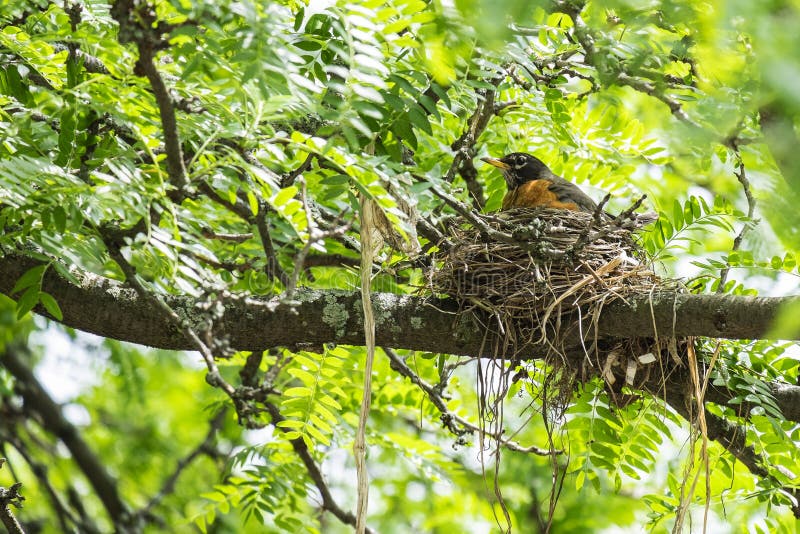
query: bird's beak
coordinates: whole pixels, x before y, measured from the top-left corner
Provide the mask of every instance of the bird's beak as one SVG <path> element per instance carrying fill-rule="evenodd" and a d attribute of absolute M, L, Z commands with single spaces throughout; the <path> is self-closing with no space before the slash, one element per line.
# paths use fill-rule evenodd
<path fill-rule="evenodd" d="M 489 157 L 484 157 L 480 159 L 489 164 L 502 170 L 507 170 L 511 167 L 502 161 L 501 160 Z"/>

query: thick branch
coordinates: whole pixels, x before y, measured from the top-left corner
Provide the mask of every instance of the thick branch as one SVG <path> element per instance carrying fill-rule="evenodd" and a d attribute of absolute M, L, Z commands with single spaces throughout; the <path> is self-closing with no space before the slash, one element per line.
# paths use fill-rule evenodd
<path fill-rule="evenodd" d="M 795 303 L 800 297 L 749 297 L 725 295 L 698 295 L 665 292 L 652 295 L 630 296 L 626 303 L 619 301 L 605 307 L 600 317 L 597 332 L 600 337 L 621 338 L 652 336 L 655 323 L 660 336 L 701 336 L 736 339 L 755 339 L 765 337 L 784 306 Z M 278 299 L 242 299 L 228 302 L 223 318 L 218 325 L 220 335 L 228 336 L 232 348 L 243 350 L 261 350 L 269 347 L 332 342 L 359 345 L 364 343 L 358 292 L 331 290 L 304 290 L 297 293 L 298 305 L 283 303 Z M 135 291 L 116 281 L 90 274 L 76 272 L 77 285 L 66 280 L 49 268 L 43 280 L 43 290 L 53 295 L 63 311 L 65 325 L 107 337 L 166 349 L 195 350 L 175 325 L 166 322 L 150 301 L 139 298 Z M 457 315 L 458 304 L 452 300 L 383 293 L 373 295 L 376 312 L 378 344 L 395 348 L 480 356 L 482 346 L 492 345 L 469 314 Z M 23 256 L 11 255 L 0 258 L 0 292 L 8 295 L 19 277 L 39 262 Z M 194 299 L 171 295 L 163 297 L 171 308 L 191 323 L 198 315 Z M 566 334 L 566 341 L 580 344 L 577 335 Z M 541 348 L 530 344 L 525 351 L 530 354 Z M 800 339 L 799 331 L 792 339 Z"/>

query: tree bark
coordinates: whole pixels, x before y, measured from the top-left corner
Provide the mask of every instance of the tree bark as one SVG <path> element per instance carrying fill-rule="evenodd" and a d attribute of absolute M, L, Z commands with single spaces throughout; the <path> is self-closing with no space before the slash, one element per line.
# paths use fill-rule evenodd
<path fill-rule="evenodd" d="M 563 322 L 562 339 L 566 347 L 580 345 L 579 331 L 584 331 L 584 338 L 624 338 L 660 336 L 700 336 L 736 339 L 754 339 L 766 336 L 783 307 L 799 301 L 800 297 L 748 297 L 724 295 L 697 295 L 666 292 L 660 294 L 635 296 L 607 305 L 602 311 L 596 329 L 578 328 L 577 321 Z M 230 347 L 239 350 L 261 350 L 277 346 L 299 348 L 320 346 L 325 343 L 362 345 L 364 341 L 360 295 L 356 292 L 333 290 L 304 290 L 296 292 L 294 302 L 283 302 L 280 297 L 235 299 L 226 302 L 224 316 L 214 324 L 214 337 L 227 339 Z M 48 269 L 41 288 L 55 297 L 63 312 L 62 324 L 101 336 L 164 349 L 194 350 L 180 331 L 162 319 L 163 315 L 122 283 L 88 273 L 75 273 L 78 285 L 67 281 L 52 269 Z M 493 356 L 498 341 L 489 318 L 470 313 L 459 314 L 459 304 L 453 300 L 375 292 L 372 296 L 376 319 L 376 341 L 379 346 L 470 356 Z M 9 295 L 17 279 L 38 262 L 26 257 L 11 255 L 0 258 L 0 292 Z M 205 317 L 194 299 L 181 296 L 165 296 L 166 303 L 191 324 L 203 325 Z M 532 358 L 547 347 L 534 343 L 522 349 Z M 43 309 L 37 308 L 36 312 L 47 315 Z M 791 339 L 800 339 L 799 331 Z"/>

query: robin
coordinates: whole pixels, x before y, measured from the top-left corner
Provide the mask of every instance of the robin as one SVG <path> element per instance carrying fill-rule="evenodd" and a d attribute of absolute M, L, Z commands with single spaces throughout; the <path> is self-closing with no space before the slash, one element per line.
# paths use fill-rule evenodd
<path fill-rule="evenodd" d="M 597 204 L 577 186 L 561 177 L 556 175 L 539 159 L 529 154 L 516 152 L 509 154 L 499 159 L 487 157 L 480 159 L 500 169 L 507 183 L 508 190 L 502 201 L 502 210 L 523 207 L 546 207 L 588 212 L 593 213 L 597 208 Z"/>

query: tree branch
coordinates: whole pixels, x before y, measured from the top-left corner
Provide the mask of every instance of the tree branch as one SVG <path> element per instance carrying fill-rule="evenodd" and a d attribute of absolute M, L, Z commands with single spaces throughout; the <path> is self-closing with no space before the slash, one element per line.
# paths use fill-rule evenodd
<path fill-rule="evenodd" d="M 301 437 L 289 440 L 292 447 L 303 463 L 314 485 L 320 493 L 323 510 L 328 511 L 344 523 L 356 527 L 356 518 L 354 514 L 341 508 L 334 498 L 327 484 L 319 467 L 315 461 L 308 447 Z M 264 404 L 272 419 L 272 422 L 277 429 L 283 429 L 277 425 L 285 419 L 276 405 L 266 402 Z M 367 527 L 366 532 L 373 533 L 372 529 Z"/>
<path fill-rule="evenodd" d="M 31 370 L 23 361 L 31 359 L 18 353 L 26 349 L 9 346 L 4 354 L 0 354 L 0 362 L 18 381 L 17 388 L 25 403 L 25 410 L 38 414 L 45 429 L 62 441 L 93 488 L 113 523 L 118 526 L 127 525 L 130 519 L 130 513 L 118 492 L 117 483 L 106 470 L 104 466 L 80 435 L 79 431 L 65 418 L 60 408 L 38 381 Z"/>
<path fill-rule="evenodd" d="M 460 438 L 466 433 L 481 433 L 480 427 L 450 411 L 442 394 L 436 387 L 428 383 L 415 373 L 394 350 L 384 347 L 383 349 L 390 361 L 390 367 L 416 385 L 427 395 L 429 399 L 441 414 L 441 422 L 451 433 Z M 508 449 L 516 452 L 531 453 L 542 456 L 549 456 L 562 453 L 562 451 L 552 451 L 533 446 L 525 447 L 514 441 L 502 437 L 503 429 L 499 432 L 493 433 L 483 430 L 486 435 Z"/>
<path fill-rule="evenodd" d="M 659 336 L 701 336 L 736 339 L 757 339 L 766 336 L 783 307 L 797 302 L 800 297 L 751 297 L 728 295 L 700 295 L 662 292 L 628 297 L 626 302 L 618 301 L 605 306 L 599 318 L 597 333 L 602 338 L 629 338 L 634 331 L 637 336 L 654 336 L 654 325 Z M 332 342 L 359 345 L 364 343 L 358 292 L 335 290 L 303 290 L 296 293 L 297 304 L 282 303 L 279 297 L 270 298 L 230 299 L 217 325 L 220 336 L 226 336 L 236 350 L 262 350 L 269 347 Z M 53 269 L 47 269 L 41 289 L 55 296 L 63 312 L 62 324 L 106 337 L 167 349 L 196 350 L 174 324 L 165 323 L 154 304 L 120 282 L 88 273 L 73 271 L 77 284 L 64 279 Z M 492 356 L 483 350 L 485 331 L 476 328 L 475 318 L 467 314 L 458 314 L 459 304 L 451 299 L 376 293 L 377 343 L 381 346 L 476 356 Z M 23 256 L 9 255 L 0 258 L 0 292 L 9 295 L 19 277 L 40 262 Z M 196 300 L 185 296 L 163 295 L 163 300 L 183 319 L 197 319 Z M 580 345 L 576 325 L 571 328 L 564 322 L 564 340 Z M 524 348 L 530 352 L 545 348 L 534 344 Z M 791 339 L 800 340 L 799 331 Z M 41 307 L 37 313 L 48 314 Z"/>
<path fill-rule="evenodd" d="M 22 502 L 25 498 L 19 493 L 22 483 L 15 483 L 9 488 L 0 487 L 0 520 L 10 534 L 25 534 L 21 525 L 17 520 L 10 509 L 11 504 L 17 507 L 22 507 Z"/>

